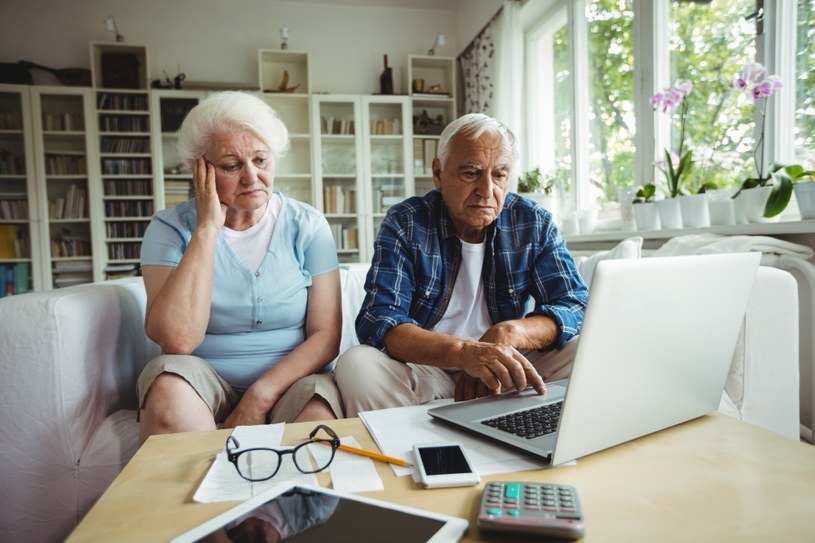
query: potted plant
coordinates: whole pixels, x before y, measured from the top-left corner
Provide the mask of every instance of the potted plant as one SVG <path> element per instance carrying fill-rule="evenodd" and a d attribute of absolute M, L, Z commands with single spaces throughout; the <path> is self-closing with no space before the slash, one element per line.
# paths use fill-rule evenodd
<path fill-rule="evenodd" d="M 540 206 L 550 211 L 553 215 L 557 215 L 557 202 L 555 191 L 558 179 L 556 172 L 551 172 L 544 175 L 541 171 L 539 166 L 521 174 L 518 179 L 518 193 L 537 202 Z"/>
<path fill-rule="evenodd" d="M 659 230 L 661 226 L 660 216 L 655 202 L 656 188 L 652 182 L 643 186 L 638 189 L 633 200 L 633 207 L 635 220 L 638 230 Z"/>
<path fill-rule="evenodd" d="M 797 181 L 815 177 L 814 173 L 797 164 L 789 165 L 773 162 L 767 171 L 764 170 L 765 125 L 768 99 L 782 86 L 781 79 L 774 74 L 760 80 L 766 69 L 759 63 L 749 63 L 734 79 L 731 85 L 736 90 L 749 90 L 755 104 L 759 111 L 759 134 L 752 151 L 756 176 L 745 179 L 733 196 L 734 199 L 741 197 L 745 216 L 749 222 L 758 222 L 778 217 L 786 208 L 792 196 L 793 186 Z"/>

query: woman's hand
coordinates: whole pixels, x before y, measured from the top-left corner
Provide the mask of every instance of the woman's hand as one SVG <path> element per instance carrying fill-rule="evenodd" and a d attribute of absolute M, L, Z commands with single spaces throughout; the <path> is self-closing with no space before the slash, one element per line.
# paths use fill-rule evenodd
<path fill-rule="evenodd" d="M 201 156 L 195 162 L 193 166 L 193 182 L 195 193 L 197 224 L 201 226 L 213 225 L 220 228 L 225 224 L 227 206 L 220 201 L 217 191 L 215 169 L 214 165 Z"/>
<path fill-rule="evenodd" d="M 229 415 L 224 422 L 224 428 L 233 428 L 242 425 L 259 425 L 266 424 L 266 419 L 267 415 L 271 410 L 274 404 L 270 404 L 265 401 L 261 401 L 251 393 L 251 387 L 241 399 L 236 407 Z"/>

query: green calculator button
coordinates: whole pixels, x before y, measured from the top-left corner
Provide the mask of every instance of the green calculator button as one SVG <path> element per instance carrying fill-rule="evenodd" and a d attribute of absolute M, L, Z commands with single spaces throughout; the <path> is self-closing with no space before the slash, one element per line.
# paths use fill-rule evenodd
<path fill-rule="evenodd" d="M 520 511 L 516 509 L 511 509 L 507 511 L 507 514 L 510 516 L 516 517 L 520 516 Z"/>
<path fill-rule="evenodd" d="M 520 484 L 516 483 L 508 483 L 505 488 L 505 493 L 504 491 L 505 498 L 512 499 L 518 499 L 520 495 Z"/>
<path fill-rule="evenodd" d="M 488 508 L 486 511 L 487 514 L 495 516 L 501 516 L 503 512 L 500 508 Z"/>

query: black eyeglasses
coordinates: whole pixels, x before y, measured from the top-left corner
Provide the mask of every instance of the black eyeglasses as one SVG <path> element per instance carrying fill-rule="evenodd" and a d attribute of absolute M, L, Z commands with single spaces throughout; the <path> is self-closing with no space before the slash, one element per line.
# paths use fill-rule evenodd
<path fill-rule="evenodd" d="M 291 454 L 295 467 L 301 472 L 307 474 L 319 472 L 327 468 L 331 463 L 340 444 L 340 440 L 332 429 L 324 425 L 318 425 L 309 435 L 309 440 L 293 448 L 281 450 L 269 448 L 253 448 L 235 452 L 241 446 L 236 438 L 230 435 L 226 443 L 227 460 L 233 464 L 241 477 L 251 482 L 264 481 L 270 479 L 278 472 L 284 455 Z M 313 462 L 306 446 L 314 442 L 327 444 L 331 446 L 331 454 L 327 458 Z M 321 430 L 328 434 L 329 438 L 316 437 Z"/>

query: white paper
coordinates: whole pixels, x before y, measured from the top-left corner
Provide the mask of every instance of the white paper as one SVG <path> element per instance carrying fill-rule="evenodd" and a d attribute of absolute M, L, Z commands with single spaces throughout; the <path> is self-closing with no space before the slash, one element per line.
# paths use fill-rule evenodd
<path fill-rule="evenodd" d="M 361 412 L 359 416 L 383 454 L 403 459 L 413 464 L 413 444 L 452 441 L 461 443 L 479 475 L 483 476 L 511 472 L 545 468 L 549 465 L 541 460 L 536 460 L 511 448 L 492 443 L 485 438 L 480 438 L 437 422 L 426 412 L 429 408 L 452 402 L 452 400 L 443 400 L 422 405 Z M 395 476 L 403 476 L 413 474 L 415 468 L 408 468 L 392 465 Z"/>
<path fill-rule="evenodd" d="M 384 490 L 384 484 L 378 474 L 373 460 L 363 456 L 343 451 L 337 450 L 334 459 L 328 469 L 331 475 L 333 489 L 345 492 L 360 492 Z M 315 444 L 308 447 L 313 454 L 318 453 L 322 459 L 330 454 L 330 448 L 323 445 Z M 354 447 L 360 448 L 358 443 L 351 435 L 340 439 L 341 443 Z"/>
<path fill-rule="evenodd" d="M 226 501 L 245 500 L 285 480 L 291 480 L 306 484 L 318 485 L 315 474 L 303 474 L 294 466 L 291 456 L 286 454 L 277 474 L 267 481 L 252 482 L 244 479 L 239 475 L 234 465 L 229 463 L 225 450 L 218 453 L 205 477 L 194 494 L 193 501 L 205 503 Z M 280 424 L 236 427 L 232 433 L 239 443 L 239 450 L 256 447 L 279 448 L 285 424 Z"/>

